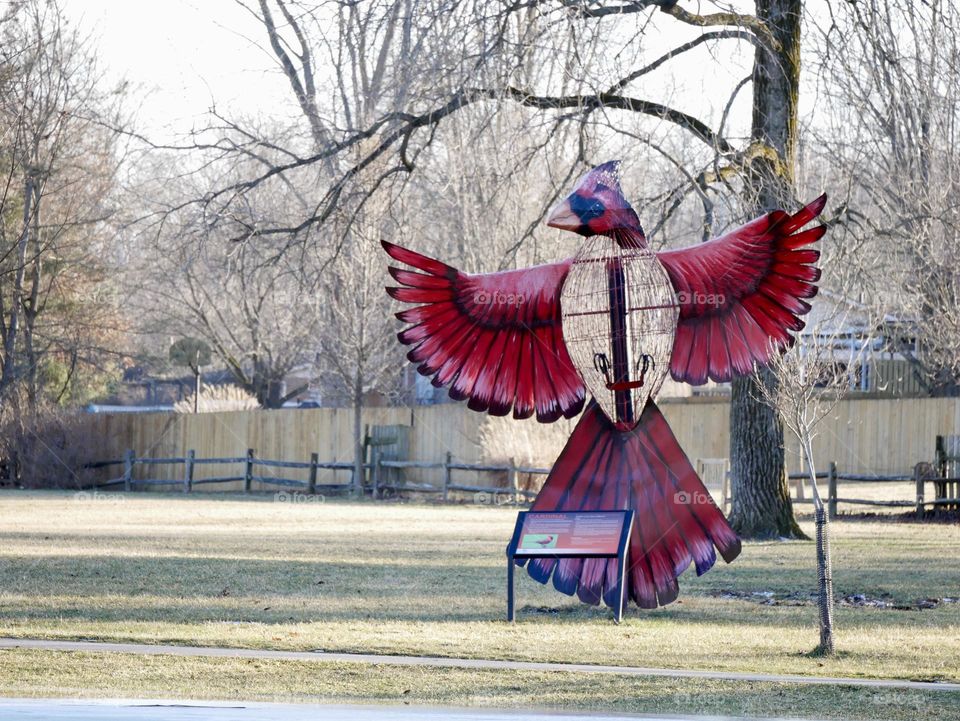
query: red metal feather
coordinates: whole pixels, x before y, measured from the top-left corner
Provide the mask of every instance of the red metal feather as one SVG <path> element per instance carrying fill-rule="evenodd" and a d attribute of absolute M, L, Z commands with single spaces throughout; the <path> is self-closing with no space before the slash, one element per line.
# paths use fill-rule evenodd
<path fill-rule="evenodd" d="M 819 259 L 819 251 L 811 249 L 798 250 L 820 239 L 825 231 L 824 226 L 796 232 L 822 212 L 827 196 L 821 196 L 792 216 L 777 210 L 723 236 L 698 245 L 658 254 L 677 291 L 681 304 L 679 327 L 675 341 L 671 373 L 675 379 L 698 385 L 708 380 L 727 381 L 734 375 L 749 372 L 744 366 L 748 353 L 751 364 L 765 365 L 774 353 L 792 343 L 790 332 L 804 328 L 799 316 L 809 311 L 810 307 L 804 300 L 816 295 L 820 271 L 812 265 Z M 689 332 L 681 331 L 687 325 Z"/>
<path fill-rule="evenodd" d="M 480 275 L 467 275 L 446 264 L 385 241 L 383 247 L 391 257 L 419 269 L 422 273 L 393 268 L 389 272 L 403 287 L 387 288 L 389 294 L 400 301 L 419 304 L 418 308 L 397 313 L 400 320 L 414 324 L 397 335 L 402 343 L 413 346 L 408 356 L 422 374 L 432 376 L 436 385 L 451 385 L 450 395 L 457 400 L 469 399 L 471 408 L 503 416 L 512 408 L 517 419 L 534 415 L 543 423 L 580 414 L 585 398 L 585 388 L 567 353 L 560 324 L 560 291 L 570 263 L 562 262 L 522 270 Z"/>

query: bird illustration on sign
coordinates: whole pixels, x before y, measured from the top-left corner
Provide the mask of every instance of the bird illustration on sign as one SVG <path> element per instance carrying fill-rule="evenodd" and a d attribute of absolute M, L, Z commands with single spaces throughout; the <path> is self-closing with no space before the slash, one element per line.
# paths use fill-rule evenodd
<path fill-rule="evenodd" d="M 653 399 L 668 374 L 678 381 L 698 385 L 748 374 L 791 345 L 817 291 L 819 250 L 808 247 L 824 236 L 824 224 L 804 229 L 825 208 L 825 195 L 793 214 L 777 209 L 719 237 L 690 247 L 656 253 L 649 249 L 638 216 L 621 191 L 617 161 L 594 167 L 550 214 L 547 225 L 585 236 L 580 249 L 573 258 L 529 268 L 484 274 L 466 274 L 442 262 L 388 242 L 382 244 L 391 258 L 414 269 L 388 268 L 399 286 L 386 289 L 394 299 L 415 305 L 396 314 L 407 326 L 398 336 L 419 372 L 476 411 L 549 422 L 583 414 L 531 507 L 536 511 L 634 510 L 637 523 L 631 532 L 626 583 L 630 598 L 643 609 L 668 604 L 679 596 L 678 577 L 692 562 L 699 576 L 714 566 L 717 550 L 728 563 L 740 553 L 740 542 L 695 471 Z M 591 604 L 615 605 L 618 596 L 616 558 L 536 558 L 527 563 L 530 576 Z"/>

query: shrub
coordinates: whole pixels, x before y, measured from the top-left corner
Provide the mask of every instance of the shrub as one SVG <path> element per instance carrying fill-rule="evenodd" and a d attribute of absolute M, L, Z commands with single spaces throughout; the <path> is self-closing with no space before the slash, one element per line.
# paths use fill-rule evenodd
<path fill-rule="evenodd" d="M 92 455 L 102 447 L 102 441 L 81 415 L 67 412 L 52 405 L 38 409 L 34 414 L 24 414 L 14 411 L 8 411 L 0 424 L 2 435 L 0 442 L 0 483 L 31 488 L 78 488 L 89 485 L 96 479 L 96 471 L 83 467 L 93 459 Z"/>
<path fill-rule="evenodd" d="M 201 389 L 198 407 L 198 412 L 203 413 L 227 411 L 233 411 L 252 410 L 260 408 L 260 404 L 255 397 L 239 386 L 230 384 L 206 386 Z M 175 413 L 189 414 L 194 412 L 194 398 L 192 395 L 178 402 L 174 406 Z"/>

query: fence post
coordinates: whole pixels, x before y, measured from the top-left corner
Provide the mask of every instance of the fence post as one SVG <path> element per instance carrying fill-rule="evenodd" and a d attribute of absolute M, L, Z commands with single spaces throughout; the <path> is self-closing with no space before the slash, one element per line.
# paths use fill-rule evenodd
<path fill-rule="evenodd" d="M 191 493 L 194 473 L 195 449 L 189 449 L 185 459 L 184 482 L 184 493 Z"/>
<path fill-rule="evenodd" d="M 251 489 L 253 470 L 254 456 L 255 452 L 252 448 L 247 450 L 244 480 L 244 492 L 249 493 Z"/>
<path fill-rule="evenodd" d="M 449 498 L 449 487 L 451 483 L 451 470 L 450 465 L 452 461 L 452 453 L 448 450 L 445 455 L 445 458 L 443 466 L 443 477 L 442 482 L 443 486 L 443 499 L 446 503 Z"/>
<path fill-rule="evenodd" d="M 377 452 L 372 470 L 372 498 L 375 500 L 380 497 L 380 482 L 383 469 L 381 455 Z"/>
<path fill-rule="evenodd" d="M 317 466 L 319 457 L 317 452 L 312 452 L 310 458 L 310 464 L 307 488 L 307 493 L 311 495 L 315 494 L 318 469 Z"/>
<path fill-rule="evenodd" d="M 917 464 L 914 469 L 914 473 L 916 492 L 916 518 L 923 521 L 924 515 L 924 492 L 925 494 L 924 481 L 923 464 Z"/>
<path fill-rule="evenodd" d="M 134 453 L 132 449 L 127 449 L 124 456 L 124 474 L 123 478 L 125 491 L 132 491 L 132 478 L 134 462 Z"/>
<path fill-rule="evenodd" d="M 508 484 L 511 490 L 512 497 L 514 503 L 518 503 L 519 499 L 518 480 L 515 459 L 511 456 L 508 472 Z"/>
<path fill-rule="evenodd" d="M 836 463 L 832 460 L 829 464 L 828 475 L 828 518 L 831 520 L 835 519 L 837 514 L 837 472 Z"/>
<path fill-rule="evenodd" d="M 937 435 L 935 443 L 935 470 L 937 475 L 941 478 L 948 478 L 947 467 L 947 455 L 945 447 L 945 436 Z"/>
<path fill-rule="evenodd" d="M 726 515 L 728 507 L 732 506 L 731 483 L 729 465 L 729 460 L 723 475 L 721 494 L 721 500 L 722 510 Z"/>

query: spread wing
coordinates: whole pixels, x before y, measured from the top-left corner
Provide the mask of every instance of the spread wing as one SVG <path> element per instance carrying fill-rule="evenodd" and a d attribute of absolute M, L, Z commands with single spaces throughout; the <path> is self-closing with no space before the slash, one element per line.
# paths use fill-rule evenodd
<path fill-rule="evenodd" d="M 671 375 L 677 380 L 699 385 L 709 378 L 719 382 L 752 372 L 754 365 L 767 363 L 774 353 L 794 343 L 789 331 L 800 331 L 805 325 L 799 318 L 811 309 L 806 300 L 816 295 L 820 270 L 814 266 L 820 251 L 804 247 L 822 238 L 827 226 L 822 225 L 800 232 L 796 232 L 819 215 L 827 200 L 823 195 L 792 216 L 779 210 L 757 219 L 725 235 L 698 245 L 658 254 L 673 284 L 680 302 L 680 314 L 671 360 Z"/>
<path fill-rule="evenodd" d="M 512 271 L 473 275 L 465 274 L 448 265 L 383 240 L 384 249 L 394 259 L 423 272 L 417 272 L 390 267 L 389 272 L 402 287 L 386 288 L 391 297 L 417 306 L 397 313 L 397 317 L 410 325 L 397 335 L 401 342 L 412 347 L 407 355 L 422 375 L 431 376 L 434 387 L 450 386 L 450 396 L 457 400 L 469 399 L 469 408 L 504 416 L 513 408 L 514 418 L 527 418 L 535 413 L 540 422 L 552 422 L 562 416 L 573 417 L 582 410 L 586 389 L 565 348 L 561 324 L 560 292 L 571 262 L 567 261 Z"/>

